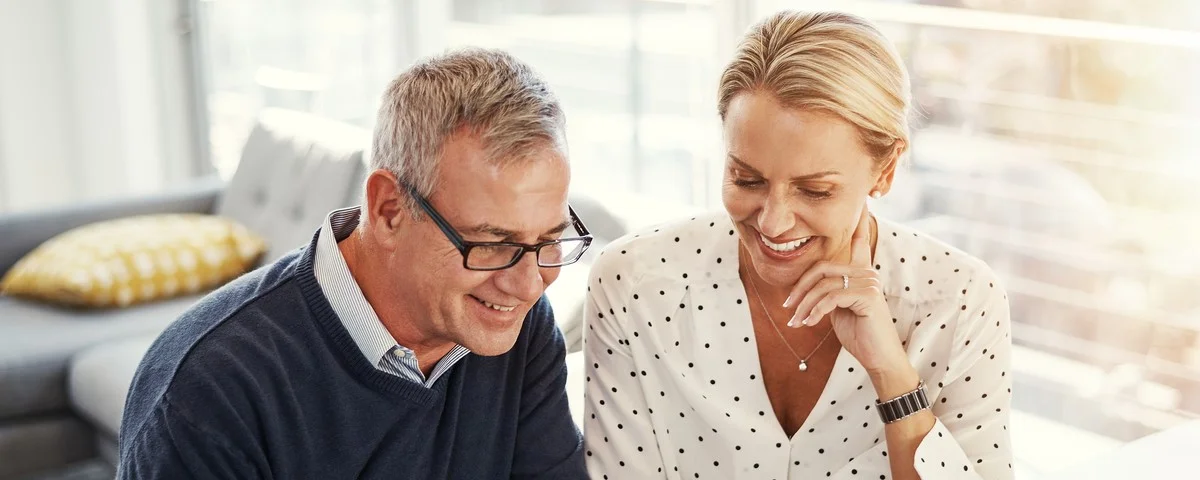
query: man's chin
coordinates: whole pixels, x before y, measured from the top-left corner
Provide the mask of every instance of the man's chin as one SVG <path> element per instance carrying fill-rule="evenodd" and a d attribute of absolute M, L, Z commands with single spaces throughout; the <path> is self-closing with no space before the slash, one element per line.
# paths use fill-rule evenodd
<path fill-rule="evenodd" d="M 462 345 L 476 355 L 487 357 L 501 356 L 511 351 L 516 342 L 517 335 L 513 335 L 508 341 L 501 340 L 497 338 L 491 338 L 481 339 L 477 342 L 473 341 L 468 345 Z"/>
<path fill-rule="evenodd" d="M 482 356 L 495 356 L 502 355 L 510 351 L 515 344 L 521 332 L 525 318 L 530 308 L 523 305 L 509 312 L 502 312 L 482 306 L 479 302 L 472 300 L 465 314 L 468 323 L 460 326 L 466 328 L 459 331 L 461 344 L 475 354 Z"/>

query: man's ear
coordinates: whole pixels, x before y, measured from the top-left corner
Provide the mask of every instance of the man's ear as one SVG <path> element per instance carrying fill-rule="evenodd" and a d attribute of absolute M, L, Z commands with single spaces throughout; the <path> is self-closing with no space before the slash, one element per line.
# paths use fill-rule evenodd
<path fill-rule="evenodd" d="M 879 177 L 873 189 L 883 195 L 890 191 L 900 159 L 907 148 L 906 142 L 897 140 L 895 145 L 892 151 L 889 155 L 879 175 Z"/>
<path fill-rule="evenodd" d="M 395 176 L 389 171 L 385 169 L 377 169 L 369 174 L 364 189 L 366 203 L 362 206 L 367 228 L 365 234 L 371 237 L 374 243 L 391 248 L 399 237 L 396 233 L 405 223 L 411 222 L 412 218 L 407 207 L 407 193 L 403 190 Z"/>

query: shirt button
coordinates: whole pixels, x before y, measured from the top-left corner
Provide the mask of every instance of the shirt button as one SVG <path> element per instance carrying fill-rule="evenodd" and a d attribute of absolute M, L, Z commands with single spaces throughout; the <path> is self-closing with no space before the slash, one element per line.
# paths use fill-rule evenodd
<path fill-rule="evenodd" d="M 406 352 L 402 350 L 397 349 L 396 351 L 395 349 L 395 356 L 396 356 L 400 358 L 404 358 L 406 356 Z"/>

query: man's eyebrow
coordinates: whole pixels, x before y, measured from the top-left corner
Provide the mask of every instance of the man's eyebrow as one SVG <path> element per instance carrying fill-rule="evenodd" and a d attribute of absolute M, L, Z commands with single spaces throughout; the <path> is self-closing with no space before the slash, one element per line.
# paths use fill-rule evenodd
<path fill-rule="evenodd" d="M 548 236 L 555 235 L 562 233 L 569 227 L 574 223 L 570 219 L 566 219 L 558 225 L 545 232 L 544 235 Z"/>
<path fill-rule="evenodd" d="M 466 235 L 470 234 L 491 236 L 500 238 L 504 241 L 509 241 L 518 237 L 520 234 L 514 231 L 487 223 L 484 223 L 461 230 L 461 234 Z M 564 220 L 563 222 L 546 231 L 543 236 L 555 235 L 563 232 L 573 223 L 569 220 Z"/>
<path fill-rule="evenodd" d="M 461 234 L 466 235 L 470 234 L 485 235 L 503 238 L 511 238 L 517 236 L 517 233 L 511 230 L 507 229 L 487 223 L 483 223 L 470 227 L 466 228 L 460 231 Z"/>

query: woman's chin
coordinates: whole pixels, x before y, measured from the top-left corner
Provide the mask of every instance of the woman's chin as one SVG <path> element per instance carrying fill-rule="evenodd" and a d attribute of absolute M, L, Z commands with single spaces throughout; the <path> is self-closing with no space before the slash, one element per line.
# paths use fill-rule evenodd
<path fill-rule="evenodd" d="M 791 288 L 800 278 L 815 262 L 807 255 L 786 259 L 781 259 L 776 256 L 765 255 L 761 252 L 755 252 L 750 255 L 753 270 L 764 284 L 779 288 Z"/>
<path fill-rule="evenodd" d="M 771 263 L 756 266 L 756 271 L 758 275 L 765 284 L 778 288 L 786 288 L 790 289 L 800 278 L 805 270 L 798 266 L 784 266 Z"/>

